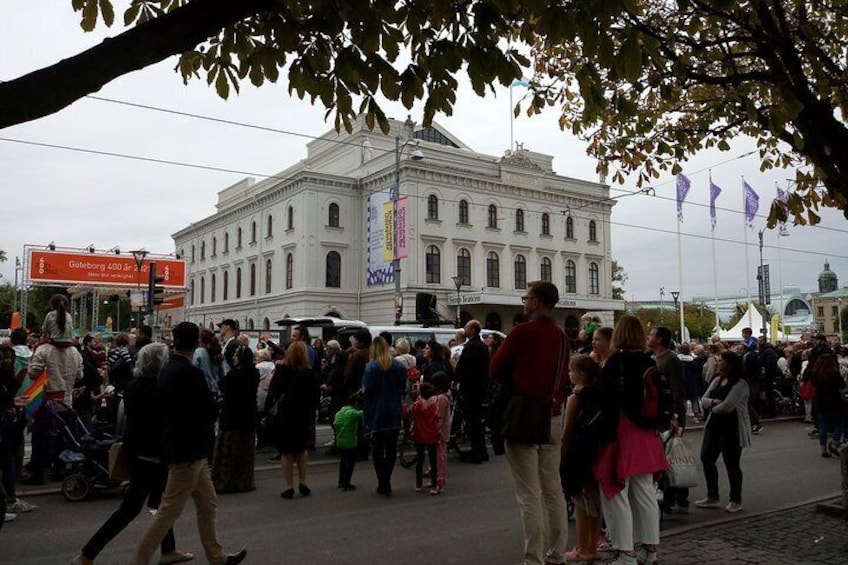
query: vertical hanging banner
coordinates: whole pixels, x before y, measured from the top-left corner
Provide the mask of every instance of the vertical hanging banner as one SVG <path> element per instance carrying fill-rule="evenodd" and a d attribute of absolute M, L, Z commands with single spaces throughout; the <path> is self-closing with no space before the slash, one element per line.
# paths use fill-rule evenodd
<path fill-rule="evenodd" d="M 382 256 L 384 261 L 393 261 L 394 257 L 394 225 L 393 202 L 391 200 L 382 204 L 382 214 L 383 246 L 383 251 Z"/>
<path fill-rule="evenodd" d="M 368 287 L 388 284 L 394 282 L 394 274 L 391 255 L 387 260 L 385 256 L 386 243 L 385 220 L 385 205 L 389 205 L 389 214 L 391 214 L 391 192 L 393 188 L 377 193 L 373 193 L 368 196 L 367 211 L 367 249 L 366 282 Z M 392 229 L 387 235 L 391 238 Z"/>
<path fill-rule="evenodd" d="M 397 212 L 398 216 L 397 221 L 397 235 L 396 233 L 397 255 L 397 259 L 403 259 L 408 257 L 407 223 L 407 197 L 404 196 L 398 199 L 397 204 Z"/>

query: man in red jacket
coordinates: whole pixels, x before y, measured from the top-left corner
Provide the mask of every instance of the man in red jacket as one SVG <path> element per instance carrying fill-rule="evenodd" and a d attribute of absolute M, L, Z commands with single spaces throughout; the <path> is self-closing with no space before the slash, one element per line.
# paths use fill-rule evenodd
<path fill-rule="evenodd" d="M 563 396 L 564 383 L 568 382 L 569 347 L 567 338 L 551 317 L 559 298 L 557 287 L 550 282 L 536 281 L 528 284 L 527 292 L 522 298 L 525 314 L 530 321 L 514 328 L 492 359 L 490 367 L 490 378 L 499 380 L 514 395 L 521 395 L 552 402 L 551 442 L 543 444 L 525 444 L 506 439 L 506 457 L 515 486 L 516 497 L 519 503 L 524 535 L 524 565 L 564 564 L 568 540 L 568 526 L 567 511 L 559 475 Z"/>

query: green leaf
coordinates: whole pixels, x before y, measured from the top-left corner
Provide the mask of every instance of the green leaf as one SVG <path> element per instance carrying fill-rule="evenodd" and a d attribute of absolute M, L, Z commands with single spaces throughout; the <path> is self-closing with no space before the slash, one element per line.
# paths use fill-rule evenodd
<path fill-rule="evenodd" d="M 219 96 L 224 99 L 228 99 L 229 93 L 229 85 L 227 79 L 227 75 L 219 66 L 218 69 L 217 78 L 215 81 L 215 85 L 216 91 Z"/>
<path fill-rule="evenodd" d="M 99 5 L 101 14 L 104 22 L 107 27 L 111 27 L 114 22 L 115 15 L 113 6 L 110 0 L 99 0 Z"/>
<path fill-rule="evenodd" d="M 141 4 L 135 1 L 127 9 L 124 14 L 124 25 L 128 26 L 134 22 L 138 18 L 141 8 Z"/>
<path fill-rule="evenodd" d="M 83 30 L 87 32 L 93 31 L 96 26 L 98 15 L 98 0 L 87 0 L 82 12 L 82 19 L 80 24 Z"/>

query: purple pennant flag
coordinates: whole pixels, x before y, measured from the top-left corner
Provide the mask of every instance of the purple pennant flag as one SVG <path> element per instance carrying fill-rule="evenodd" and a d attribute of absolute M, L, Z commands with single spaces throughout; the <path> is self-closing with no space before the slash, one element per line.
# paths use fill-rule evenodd
<path fill-rule="evenodd" d="M 777 187 L 777 200 L 783 204 L 784 208 L 788 200 L 788 192 L 784 191 Z M 779 221 L 779 234 L 784 235 L 788 233 L 788 229 L 785 221 Z"/>
<path fill-rule="evenodd" d="M 710 178 L 710 209 L 711 225 L 714 230 L 716 223 L 716 211 L 715 202 L 717 198 L 720 194 L 722 190 L 721 188 L 713 183 Z"/>
<path fill-rule="evenodd" d="M 759 197 L 757 194 L 748 183 L 743 181 L 744 183 L 744 210 L 746 223 L 749 228 L 753 228 L 753 222 L 759 207 Z"/>
<path fill-rule="evenodd" d="M 681 223 L 683 220 L 682 205 L 687 195 L 690 188 L 690 181 L 684 174 L 678 174 L 676 178 L 677 213 L 678 219 Z"/>

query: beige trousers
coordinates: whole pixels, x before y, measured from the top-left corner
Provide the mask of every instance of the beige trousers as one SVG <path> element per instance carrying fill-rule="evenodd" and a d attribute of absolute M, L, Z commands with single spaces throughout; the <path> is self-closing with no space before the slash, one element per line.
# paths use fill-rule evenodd
<path fill-rule="evenodd" d="M 168 479 L 157 514 L 139 544 L 134 560 L 135 565 L 148 565 L 165 534 L 181 514 L 187 501 L 192 498 L 195 504 L 198 530 L 208 563 L 215 565 L 225 563 L 226 556 L 217 538 L 216 527 L 216 518 L 217 498 L 206 459 L 202 459 L 191 463 L 169 465 Z"/>
<path fill-rule="evenodd" d="M 562 429 L 562 417 L 557 417 L 551 421 L 551 433 L 554 443 L 550 444 L 517 444 L 506 441 L 506 458 L 514 483 L 516 497 L 520 510 L 524 540 L 524 565 L 542 565 L 546 563 L 565 563 L 568 539 L 568 525 L 567 510 L 559 474 L 560 452 Z"/>

